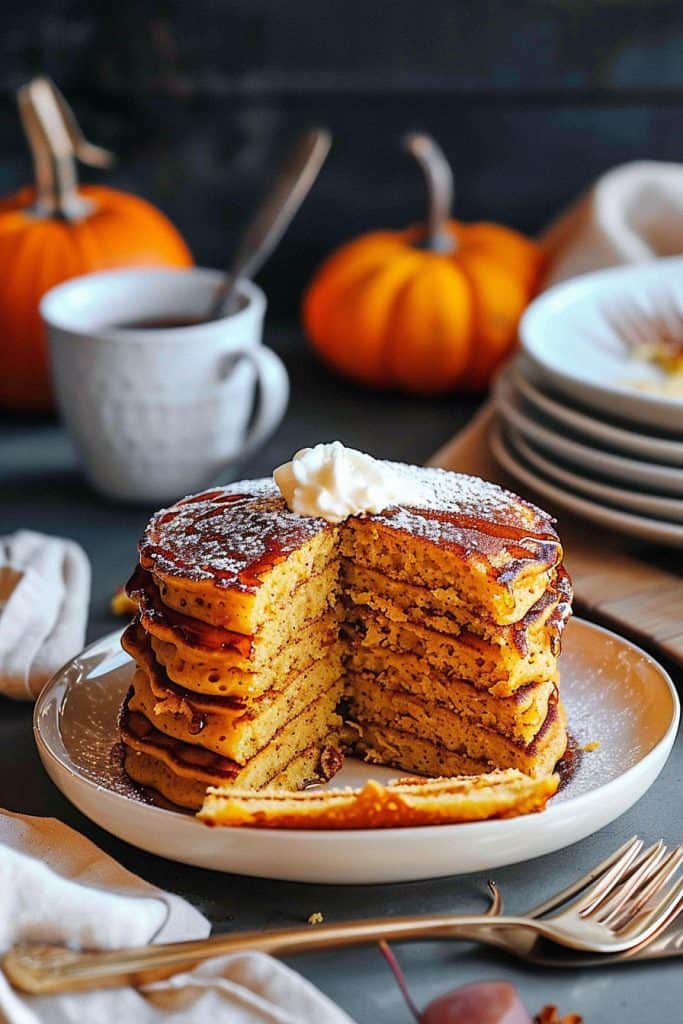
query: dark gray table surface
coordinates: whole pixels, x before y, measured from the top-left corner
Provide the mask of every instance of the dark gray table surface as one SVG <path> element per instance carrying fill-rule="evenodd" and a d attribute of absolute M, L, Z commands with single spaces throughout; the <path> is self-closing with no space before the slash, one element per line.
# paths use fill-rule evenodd
<path fill-rule="evenodd" d="M 424 913 L 447 909 L 478 910 L 485 904 L 485 875 L 475 875 L 404 884 L 338 887 L 277 882 L 221 874 L 172 863 L 140 851 L 106 834 L 76 811 L 54 787 L 42 769 L 33 744 L 30 706 L 0 699 L 0 808 L 59 818 L 85 834 L 130 869 L 156 884 L 184 896 L 210 917 L 215 931 L 304 923 L 312 911 L 323 911 L 327 922 L 380 914 Z M 83 483 L 71 445 L 56 421 L 0 417 L 0 534 L 24 527 L 76 538 L 89 553 L 94 571 L 89 638 L 94 639 L 120 624 L 108 612 L 109 596 L 125 579 L 134 561 L 136 541 L 151 509 L 113 504 L 98 497 Z M 467 419 L 477 403 L 458 397 L 426 400 L 366 393 L 328 374 L 293 333 L 271 331 L 269 340 L 287 361 L 293 385 L 289 413 L 275 437 L 240 470 L 241 477 L 266 474 L 301 446 L 335 438 L 380 456 L 421 463 Z M 582 1013 L 587 1024 L 636 1024 L 681 1021 L 683 996 L 683 971 L 680 960 L 630 967 L 541 972 L 465 944 L 415 943 L 397 949 L 418 1006 L 453 987 L 476 979 L 505 978 L 517 984 L 529 1008 L 536 1012 L 545 1002 Z M 676 840 L 682 836 L 683 746 L 679 739 L 667 767 L 651 790 L 632 810 L 599 833 L 564 851 L 494 872 L 511 911 L 523 910 L 589 868 L 632 834 Z M 374 947 L 301 956 L 289 961 L 362 1024 L 399 1024 L 412 1020 L 382 957 Z"/>

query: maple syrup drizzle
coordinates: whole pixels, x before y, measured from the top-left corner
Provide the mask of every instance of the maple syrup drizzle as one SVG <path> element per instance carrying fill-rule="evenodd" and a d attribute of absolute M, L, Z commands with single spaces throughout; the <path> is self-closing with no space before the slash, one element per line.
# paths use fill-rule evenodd
<path fill-rule="evenodd" d="M 140 562 L 144 569 L 154 571 L 158 566 L 175 575 L 189 576 L 199 571 L 203 577 L 219 586 L 237 585 L 246 590 L 258 589 L 262 576 L 318 531 L 331 528 L 324 520 L 290 515 L 279 493 L 261 492 L 257 489 L 254 494 L 214 491 L 183 500 L 170 509 L 159 512 L 151 519 L 140 544 Z M 232 515 L 225 519 L 225 505 L 247 504 L 238 523 Z M 199 505 L 196 513 L 188 513 L 187 505 Z M 232 563 L 228 569 L 215 562 Z"/>
<path fill-rule="evenodd" d="M 215 489 L 185 498 L 169 509 L 161 510 L 150 522 L 140 546 L 140 562 L 145 569 L 206 580 L 219 587 L 258 588 L 264 574 L 315 533 L 331 526 L 320 519 L 291 515 L 272 480 L 251 481 L 249 490 Z M 471 547 L 487 558 L 499 543 L 505 546 L 509 557 L 499 571 L 489 564 L 489 575 L 504 584 L 512 583 L 531 560 L 555 565 L 561 548 L 548 516 L 507 492 L 481 482 L 481 497 L 476 488 L 468 493 L 469 477 L 443 490 L 443 500 L 450 508 L 398 506 L 368 519 L 376 519 L 407 535 L 420 531 L 419 520 L 440 522 L 451 528 L 433 538 L 438 545 L 466 555 Z M 437 500 L 444 475 L 440 470 L 422 470 L 434 484 Z M 474 515 L 461 507 L 482 500 L 489 514 Z M 532 521 L 518 525 L 520 512 L 516 505 L 525 507 Z M 245 505 L 237 517 L 228 510 L 231 506 Z M 514 522 L 503 521 L 507 508 Z M 457 536 L 471 534 L 472 540 Z M 407 525 L 398 520 L 405 515 Z"/>
<path fill-rule="evenodd" d="M 245 493 L 238 493 L 226 492 L 220 489 L 202 492 L 198 494 L 184 498 L 177 502 L 175 507 L 182 506 L 210 501 L 223 504 L 232 503 L 249 498 L 249 495 Z"/>
<path fill-rule="evenodd" d="M 148 753 L 150 748 L 163 759 L 169 759 L 181 766 L 200 770 L 227 779 L 233 779 L 241 769 L 237 763 L 205 748 L 189 744 L 158 732 L 141 713 L 131 711 L 128 705 L 130 693 L 125 702 L 121 717 L 121 723 L 124 743 Z"/>
<path fill-rule="evenodd" d="M 197 735 L 203 731 L 208 722 L 206 713 L 194 711 L 192 714 L 188 727 L 188 732 L 192 735 Z"/>
<path fill-rule="evenodd" d="M 558 792 L 567 787 L 575 776 L 581 765 L 583 758 L 583 752 L 575 738 L 572 734 L 568 732 L 567 737 L 567 747 L 563 756 L 557 764 L 555 768 L 555 773 L 559 775 L 560 781 L 558 788 Z"/>
<path fill-rule="evenodd" d="M 532 741 L 528 745 L 520 744 L 528 755 L 534 756 L 537 752 L 539 745 L 558 718 L 558 702 L 559 696 L 556 690 L 554 694 L 549 700 L 547 713 L 543 723 Z"/>
<path fill-rule="evenodd" d="M 456 526 L 464 530 L 469 530 L 507 541 L 515 541 L 528 540 L 557 543 L 557 537 L 554 532 L 542 531 L 535 531 L 527 527 L 518 527 L 467 514 L 459 511 L 444 511 L 436 509 L 422 507 L 415 510 L 416 514 L 423 518 L 437 521 Z M 398 509 L 394 512 L 388 510 L 383 514 L 388 518 L 398 513 Z M 529 551 L 525 548 L 521 548 L 524 557 L 528 557 Z"/>
<path fill-rule="evenodd" d="M 209 624 L 193 618 L 163 604 L 149 572 L 139 564 L 126 585 L 126 594 L 139 602 L 140 618 L 170 626 L 179 633 L 183 640 L 192 646 L 213 650 L 235 649 L 246 658 L 251 651 L 254 637 L 247 634 L 242 634 Z"/>

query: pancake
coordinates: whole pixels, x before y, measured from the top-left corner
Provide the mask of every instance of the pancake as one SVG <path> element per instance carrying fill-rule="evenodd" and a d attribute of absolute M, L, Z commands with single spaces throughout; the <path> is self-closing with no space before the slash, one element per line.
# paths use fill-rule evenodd
<path fill-rule="evenodd" d="M 556 660 L 547 644 L 537 643 L 522 657 L 515 647 L 492 643 L 464 630 L 458 634 L 445 634 L 411 623 L 398 624 L 380 613 L 366 611 L 355 607 L 349 613 L 346 621 L 359 645 L 372 650 L 388 650 L 387 665 L 391 664 L 394 657 L 408 654 L 418 658 L 431 670 L 452 674 L 458 678 L 470 681 L 478 688 L 488 690 L 495 687 L 498 694 L 507 695 L 534 680 L 551 676 L 555 669 Z"/>
<path fill-rule="evenodd" d="M 344 559 L 342 564 L 343 588 L 346 598 L 355 604 L 368 607 L 399 623 L 411 623 L 451 635 L 467 633 L 480 637 L 490 643 L 515 648 L 522 657 L 536 640 L 553 649 L 558 642 L 566 620 L 570 612 L 571 587 L 566 571 L 561 567 L 552 571 L 543 594 L 519 621 L 503 626 L 496 624 L 491 618 L 474 616 L 466 604 L 447 587 L 433 589 L 394 578 L 374 569 L 356 564 L 349 559 Z"/>
<path fill-rule="evenodd" d="M 338 564 L 301 583 L 296 583 L 281 607 L 275 609 L 269 622 L 256 633 L 242 633 L 235 629 L 209 624 L 205 620 L 192 617 L 164 604 L 150 574 L 139 567 L 127 585 L 127 593 L 136 602 L 140 619 L 145 630 L 159 639 L 178 645 L 192 656 L 213 652 L 219 654 L 222 664 L 244 671 L 255 671 L 265 666 L 291 639 L 293 633 L 323 618 L 338 601 Z"/>
<path fill-rule="evenodd" d="M 358 649 L 353 653 L 347 665 L 347 692 L 351 701 L 356 693 L 374 693 L 379 698 L 388 691 L 396 691 L 427 707 L 443 707 L 471 722 L 479 724 L 526 745 L 535 737 L 546 718 L 550 701 L 556 699 L 558 690 L 557 679 L 529 683 L 507 696 L 498 696 L 454 676 L 447 676 L 425 667 L 423 660 L 409 655 L 396 655 L 390 660 L 386 651 Z"/>
<path fill-rule="evenodd" d="M 313 622 L 303 626 L 294 637 L 273 653 L 267 664 L 249 671 L 224 662 L 219 651 L 187 647 L 177 636 L 174 642 L 161 640 L 150 631 L 147 635 L 156 659 L 164 668 L 172 681 L 196 693 L 243 696 L 257 696 L 295 672 L 300 672 L 314 661 L 327 655 L 330 647 L 339 643 L 339 616 L 335 609 Z M 134 656 L 134 652 L 126 648 Z"/>
<path fill-rule="evenodd" d="M 487 771 L 499 764 L 518 769 L 531 777 L 540 777 L 551 773 L 566 748 L 565 713 L 555 698 L 549 702 L 545 718 L 531 741 L 526 744 L 459 715 L 443 705 L 430 704 L 399 692 L 358 686 L 350 702 L 353 719 L 362 723 L 357 746 L 371 761 L 430 776 L 453 775 L 468 771 L 472 762 L 477 765 L 476 771 Z"/>
<path fill-rule="evenodd" d="M 334 712 L 339 694 L 332 694 L 331 699 L 315 702 L 279 731 L 269 745 L 243 766 L 200 746 L 185 743 L 157 731 L 145 716 L 130 709 L 130 694 L 124 703 L 120 725 L 121 737 L 124 747 L 124 766 L 129 776 L 141 784 L 155 789 L 172 802 L 194 810 L 201 806 L 207 787 L 228 785 L 260 789 L 270 784 L 291 786 L 294 790 L 311 781 L 323 781 L 328 777 L 326 764 L 336 768 L 340 759 L 338 731 L 343 722 Z M 301 743 L 301 736 L 305 732 L 310 742 Z"/>
<path fill-rule="evenodd" d="M 330 557 L 341 541 L 343 555 L 405 581 L 433 587 L 448 585 L 474 610 L 481 608 L 499 624 L 519 621 L 546 589 L 549 571 L 561 563 L 562 548 L 550 516 L 511 492 L 477 478 L 436 469 L 390 464 L 398 475 L 408 474 L 421 484 L 425 502 L 419 507 L 396 506 L 381 513 L 350 518 L 338 527 L 320 518 L 291 513 L 272 478 L 242 482 L 187 498 L 153 516 L 140 543 L 140 564 L 152 574 L 169 608 L 193 593 L 195 617 L 214 622 L 217 608 L 223 625 L 263 621 L 264 609 L 278 606 L 272 595 L 287 596 L 293 580 L 309 577 L 311 566 Z M 248 634 L 256 631 L 243 626 L 240 631 Z"/>

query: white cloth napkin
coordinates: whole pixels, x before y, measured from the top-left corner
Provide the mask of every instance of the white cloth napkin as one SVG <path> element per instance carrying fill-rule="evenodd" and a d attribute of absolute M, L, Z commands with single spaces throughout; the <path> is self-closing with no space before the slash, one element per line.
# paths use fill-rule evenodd
<path fill-rule="evenodd" d="M 612 265 L 645 261 L 683 252 L 683 164 L 649 161 L 638 161 L 616 167 L 605 174 L 544 232 L 541 239 L 550 257 L 550 267 L 543 286 L 548 287 L 570 277 Z"/>
<path fill-rule="evenodd" d="M 118 864 L 81 835 L 54 819 L 35 818 L 4 812 L 0 814 L 0 954 L 19 940 L 57 942 L 104 948 L 205 937 L 211 929 L 206 918 L 179 897 L 159 891 Z M 208 1021 L 228 1021 L 232 1024 L 353 1024 L 349 1017 L 301 976 L 271 957 L 255 952 L 214 958 L 193 971 L 137 989 L 126 988 L 44 997 L 25 997 L 14 991 L 0 972 L 0 1021 L 9 1024 L 106 1024 L 118 1021 L 139 1024 L 204 1024 Z"/>
<path fill-rule="evenodd" d="M 22 529 L 14 534 L 0 538 L 0 693 L 16 699 L 35 700 L 46 681 L 67 661 L 83 648 L 90 592 L 90 568 L 87 556 L 77 543 Z"/>

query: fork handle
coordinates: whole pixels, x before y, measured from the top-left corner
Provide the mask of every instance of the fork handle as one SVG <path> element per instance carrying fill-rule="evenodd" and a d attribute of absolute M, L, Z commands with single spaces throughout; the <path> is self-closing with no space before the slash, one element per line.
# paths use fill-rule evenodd
<path fill-rule="evenodd" d="M 494 931 L 529 923 L 517 918 L 493 918 L 487 915 L 431 915 L 418 917 L 382 918 L 304 928 L 300 927 L 268 931 L 256 931 L 214 936 L 206 939 L 112 951 L 76 952 L 61 947 L 17 945 L 5 955 L 2 966 L 9 981 L 17 988 L 29 994 L 45 994 L 128 985 L 139 986 L 193 968 L 206 959 L 235 952 L 258 951 L 280 956 L 296 953 L 370 943 L 380 940 L 444 939 L 457 937 L 477 939 L 481 929 L 481 940 L 495 943 Z"/>

